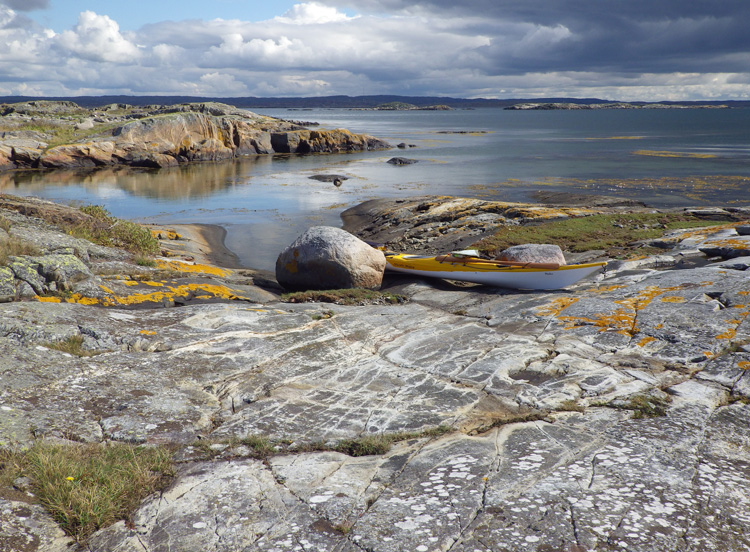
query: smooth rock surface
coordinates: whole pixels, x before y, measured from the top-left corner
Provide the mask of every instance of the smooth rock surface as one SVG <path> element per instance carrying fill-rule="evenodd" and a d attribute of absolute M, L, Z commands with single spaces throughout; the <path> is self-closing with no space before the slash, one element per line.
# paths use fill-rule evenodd
<path fill-rule="evenodd" d="M 276 264 L 276 278 L 280 285 L 291 290 L 310 290 L 350 288 L 378 289 L 381 284 L 386 262 L 383 253 L 347 232 L 338 228 L 317 226 L 310 228 L 279 254 Z"/>

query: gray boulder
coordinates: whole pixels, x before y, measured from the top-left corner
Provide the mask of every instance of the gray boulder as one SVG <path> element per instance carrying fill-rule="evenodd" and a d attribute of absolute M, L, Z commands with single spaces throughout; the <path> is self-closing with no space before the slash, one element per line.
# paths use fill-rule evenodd
<path fill-rule="evenodd" d="M 276 263 L 276 277 L 279 284 L 288 289 L 294 290 L 358 288 L 378 289 L 381 285 L 385 264 L 385 258 L 382 252 L 375 249 L 346 231 L 331 227 L 320 226 L 310 228 L 280 254 Z"/>
<path fill-rule="evenodd" d="M 555 263 L 561 265 L 565 265 L 566 261 L 560 246 L 549 244 L 525 244 L 523 245 L 513 246 L 502 251 L 496 258 L 500 260 L 519 262 L 546 263 Z"/>

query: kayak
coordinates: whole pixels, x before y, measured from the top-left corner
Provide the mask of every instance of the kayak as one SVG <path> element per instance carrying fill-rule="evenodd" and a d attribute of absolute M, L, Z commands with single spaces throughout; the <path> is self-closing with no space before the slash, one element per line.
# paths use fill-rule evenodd
<path fill-rule="evenodd" d="M 551 263 L 528 263 L 482 259 L 474 256 L 455 255 L 427 256 L 386 252 L 385 257 L 387 262 L 386 269 L 408 274 L 463 281 L 515 289 L 538 290 L 551 290 L 564 288 L 597 271 L 606 266 L 606 262 L 566 265 Z"/>

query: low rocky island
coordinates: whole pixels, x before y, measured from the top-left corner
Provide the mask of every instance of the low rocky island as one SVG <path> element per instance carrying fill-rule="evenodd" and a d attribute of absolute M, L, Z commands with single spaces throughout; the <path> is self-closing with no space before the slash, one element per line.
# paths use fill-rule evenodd
<path fill-rule="evenodd" d="M 529 205 L 440 197 L 371 202 L 348 213 L 345 224 L 352 233 L 415 251 L 461 247 L 473 241 L 488 251 L 499 243 L 498 229 L 543 231 L 545 224 L 600 219 L 612 232 L 634 220 L 642 238 L 617 252 L 611 243 L 598 250 L 565 255 L 611 259 L 605 271 L 563 291 L 529 292 L 386 275 L 380 299 L 356 305 L 290 299 L 266 274 L 212 265 L 211 250 L 173 229 L 151 228 L 158 242 L 147 256 L 78 236 L 71 228 L 96 228 L 104 214 L 5 195 L 0 206 L 0 240 L 3 244 L 0 395 L 0 550 L 47 551 L 237 550 L 398 551 L 735 551 L 750 548 L 750 260 L 749 211 L 739 208 L 682 210 L 665 213 L 630 205 Z M 40 450 L 84 449 L 127 450 L 134 456 L 162 449 L 171 463 L 160 486 L 107 523 L 86 525 L 58 514 L 29 458 L 41 458 Z M 71 467 L 50 481 L 54 489 L 85 489 L 95 484 L 93 473 Z"/>
<path fill-rule="evenodd" d="M 351 133 L 346 130 L 310 130 L 297 123 L 260 115 L 220 103 L 193 103 L 174 105 L 131 106 L 124 104 L 113 104 L 99 108 L 85 109 L 70 101 L 40 101 L 0 105 L 0 170 L 25 169 L 86 169 L 122 165 L 137 167 L 162 168 L 190 162 L 221 161 L 243 156 L 279 153 L 331 153 L 391 148 L 389 144 L 371 136 Z"/>

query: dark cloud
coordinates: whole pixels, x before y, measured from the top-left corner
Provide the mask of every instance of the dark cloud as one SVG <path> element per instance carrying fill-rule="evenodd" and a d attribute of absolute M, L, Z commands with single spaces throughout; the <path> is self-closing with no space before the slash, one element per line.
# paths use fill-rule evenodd
<path fill-rule="evenodd" d="M 486 59 L 486 69 L 493 74 L 533 71 L 595 71 L 604 70 L 630 72 L 700 72 L 707 71 L 742 72 L 750 70 L 750 35 L 747 31 L 747 23 L 750 19 L 750 0 L 544 0 L 472 0 L 465 2 L 450 0 L 422 0 L 416 3 L 405 0 L 359 0 L 355 3 L 345 0 L 324 0 L 325 3 L 378 12 L 394 10 L 409 13 L 430 14 L 457 22 L 466 21 L 466 31 L 488 35 L 493 43 L 479 51 Z M 504 29 L 513 24 L 517 25 L 516 33 L 508 35 Z M 518 35 L 526 24 L 526 36 Z"/>
<path fill-rule="evenodd" d="M 39 9 L 45 9 L 49 7 L 49 0 L 0 0 L 0 5 L 4 5 L 16 11 L 31 11 Z"/>

